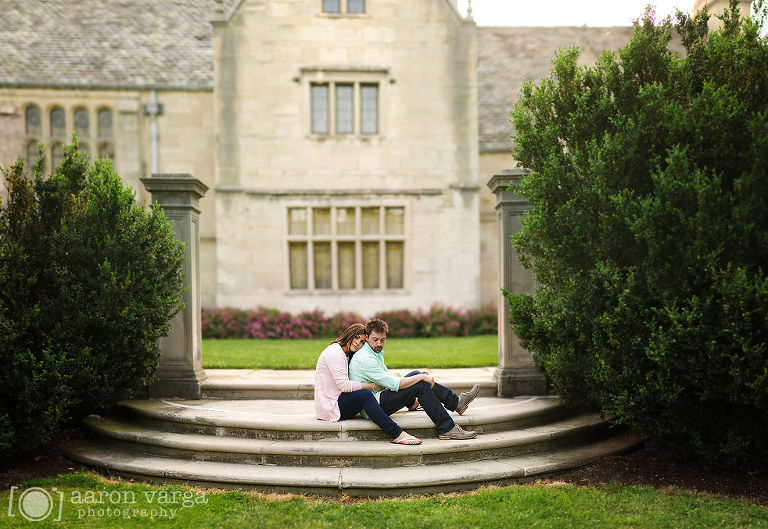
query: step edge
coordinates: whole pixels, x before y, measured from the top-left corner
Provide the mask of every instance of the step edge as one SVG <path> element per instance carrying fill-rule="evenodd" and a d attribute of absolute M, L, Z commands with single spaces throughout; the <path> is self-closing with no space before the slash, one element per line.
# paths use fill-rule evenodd
<path fill-rule="evenodd" d="M 522 429 L 482 434 L 476 439 L 465 441 L 441 441 L 437 439 L 423 439 L 424 444 L 415 446 L 394 446 L 390 442 L 377 440 L 355 441 L 344 441 L 340 439 L 314 440 L 282 440 L 246 438 L 160 431 L 123 422 L 119 428 L 111 428 L 109 423 L 100 424 L 87 417 L 82 423 L 93 435 L 124 442 L 192 452 L 207 451 L 211 452 L 252 455 L 286 455 L 327 457 L 380 457 L 406 455 L 411 456 L 425 455 L 430 456 L 446 453 L 485 451 L 568 439 L 596 433 L 607 427 L 606 421 L 590 415 L 578 423 L 571 418 L 556 422 Z M 484 440 L 485 434 L 492 438 Z M 130 431 L 122 431 L 127 426 Z"/>
<path fill-rule="evenodd" d="M 537 476 L 587 465 L 601 458 L 629 451 L 642 442 L 635 439 L 630 441 L 607 443 L 594 443 L 587 456 L 581 456 L 585 451 L 563 449 L 541 454 L 542 457 L 554 453 L 564 456 L 573 455 L 568 464 L 550 465 L 524 465 L 525 459 L 532 460 L 527 456 L 429 466 L 430 472 L 417 473 L 404 479 L 409 481 L 392 481 L 391 476 L 402 475 L 402 467 L 372 469 L 356 467 L 291 467 L 203 462 L 199 461 L 189 462 L 156 456 L 142 457 L 155 464 L 142 464 L 119 461 L 111 451 L 112 461 L 79 452 L 75 445 L 62 446 L 62 450 L 67 457 L 87 465 L 117 472 L 127 472 L 151 477 L 254 486 L 307 487 L 335 489 L 352 489 L 387 490 L 398 487 L 409 488 L 428 488 L 443 485 L 469 485 L 502 480 L 512 480 Z M 296 470 L 304 470 L 306 474 L 298 479 L 266 479 L 267 476 L 246 479 L 221 470 L 256 471 L 268 469 L 271 474 L 298 474 Z M 162 470 L 157 463 L 162 462 L 166 463 L 178 461 L 180 469 Z M 310 473 L 317 475 L 337 476 L 336 480 L 327 477 L 324 482 L 305 477 Z M 367 480 L 353 479 L 357 476 L 364 476 Z M 425 473 L 434 477 L 424 477 Z M 604 450 L 595 449 L 605 446 Z M 219 472 L 211 471 L 218 468 Z"/>

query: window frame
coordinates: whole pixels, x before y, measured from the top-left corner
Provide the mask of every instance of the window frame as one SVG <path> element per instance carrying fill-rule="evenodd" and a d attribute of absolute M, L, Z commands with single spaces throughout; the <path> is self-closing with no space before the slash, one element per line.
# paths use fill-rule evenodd
<path fill-rule="evenodd" d="M 44 102 L 33 100 L 24 104 L 24 122 L 25 140 L 24 157 L 26 166 L 30 168 L 34 161 L 29 159 L 32 149 L 31 144 L 36 146 L 38 142 L 46 146 L 46 169 L 53 171 L 56 167 L 53 162 L 53 150 L 57 145 L 64 146 L 70 142 L 72 130 L 77 130 L 77 116 L 79 112 L 85 112 L 87 117 L 86 135 L 82 135 L 78 130 L 78 139 L 81 151 L 87 151 L 92 160 L 100 152 L 105 153 L 115 163 L 115 154 L 119 136 L 117 102 L 95 104 L 80 101 L 72 103 L 63 97 L 64 101 Z M 99 134 L 100 130 L 98 120 L 102 110 L 109 113 L 110 133 L 107 137 Z M 53 112 L 61 112 L 64 122 L 64 132 L 55 133 L 52 121 Z M 37 131 L 30 131 L 29 114 L 33 108 L 40 122 L 37 126 Z"/>
<path fill-rule="evenodd" d="M 398 203 L 371 205 L 349 204 L 323 205 L 317 204 L 296 203 L 285 205 L 283 214 L 285 249 L 285 283 L 290 294 L 308 293 L 312 294 L 375 293 L 391 293 L 405 291 L 408 283 L 407 274 L 409 254 L 407 241 L 408 227 L 408 208 L 406 204 Z M 330 246 L 330 287 L 317 287 L 318 271 L 315 267 L 315 246 L 324 247 Z M 378 250 L 377 275 L 377 286 L 365 286 L 364 248 L 374 242 Z M 400 285 L 393 287 L 388 286 L 388 245 L 392 243 L 399 244 Z M 304 244 L 304 251 L 306 268 L 299 284 L 303 284 L 307 287 L 294 287 L 294 279 L 292 267 L 292 246 Z M 342 262 L 340 246 L 348 249 L 351 245 L 353 249 L 353 265 L 354 275 L 352 287 L 342 287 Z M 378 209 L 378 234 L 363 234 L 362 210 L 368 208 Z M 330 210 L 330 232 L 316 234 L 313 225 L 316 210 Z M 388 210 L 402 210 L 401 233 L 387 233 L 387 214 Z M 354 233 L 341 233 L 339 220 L 340 210 L 354 210 Z M 291 233 L 291 210 L 304 210 L 303 228 L 300 233 Z"/>
<path fill-rule="evenodd" d="M 374 68 L 326 69 L 309 67 L 302 69 L 297 80 L 303 87 L 305 110 L 305 127 L 309 138 L 319 140 L 334 139 L 338 140 L 347 139 L 367 140 L 385 137 L 384 109 L 386 104 L 385 87 L 389 78 L 388 69 Z M 345 128 L 339 132 L 339 116 L 338 88 L 352 87 L 352 132 L 347 132 Z M 363 101 L 362 92 L 371 87 L 376 87 L 375 112 L 375 131 L 369 128 L 363 116 Z M 325 109 L 316 108 L 316 91 L 318 87 L 325 87 Z M 325 112 L 324 126 L 318 126 L 317 117 Z M 366 132 L 362 129 L 366 124 Z"/>
<path fill-rule="evenodd" d="M 334 11 L 330 10 L 326 10 L 327 4 L 327 0 L 319 0 L 320 4 L 320 14 L 328 16 L 359 16 L 367 14 L 368 4 L 365 0 L 355 0 L 353 1 L 362 3 L 362 11 L 350 11 L 350 6 L 351 0 L 336 0 L 338 8 L 339 9 Z"/>

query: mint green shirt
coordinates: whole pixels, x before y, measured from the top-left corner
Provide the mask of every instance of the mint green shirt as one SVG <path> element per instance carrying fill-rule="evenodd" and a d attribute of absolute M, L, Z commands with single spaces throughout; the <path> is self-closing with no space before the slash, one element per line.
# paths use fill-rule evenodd
<path fill-rule="evenodd" d="M 383 358 L 383 353 L 376 353 L 366 341 L 361 349 L 354 354 L 349 366 L 349 380 L 370 383 L 376 383 L 393 391 L 398 391 L 400 382 L 399 378 L 390 375 Z M 381 392 L 375 392 L 376 395 Z"/>
<path fill-rule="evenodd" d="M 399 391 L 400 379 L 389 374 L 388 370 L 384 362 L 383 353 L 377 354 L 366 342 L 361 349 L 356 352 L 352 358 L 349 365 L 349 380 L 370 383 L 375 383 L 393 391 Z M 378 402 L 381 390 L 373 393 Z M 368 418 L 367 414 L 363 411 L 359 412 L 364 418 Z"/>

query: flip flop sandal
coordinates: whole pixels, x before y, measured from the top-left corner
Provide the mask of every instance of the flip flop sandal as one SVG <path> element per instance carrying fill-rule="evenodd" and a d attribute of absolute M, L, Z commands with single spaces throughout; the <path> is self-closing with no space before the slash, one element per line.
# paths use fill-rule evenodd
<path fill-rule="evenodd" d="M 422 444 L 422 441 L 414 436 L 410 435 L 398 441 L 393 439 L 390 443 L 409 446 L 413 446 Z M 416 441 L 418 442 L 411 442 Z"/>

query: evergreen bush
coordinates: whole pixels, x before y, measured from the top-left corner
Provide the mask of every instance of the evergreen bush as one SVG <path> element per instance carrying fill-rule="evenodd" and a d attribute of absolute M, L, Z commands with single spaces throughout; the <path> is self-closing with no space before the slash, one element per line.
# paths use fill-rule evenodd
<path fill-rule="evenodd" d="M 538 283 L 535 296 L 507 294 L 512 326 L 565 396 L 576 403 L 595 405 L 681 454 L 754 470 L 768 468 L 768 179 L 768 44 L 757 22 L 741 18 L 733 0 L 718 30 L 710 31 L 706 12 L 692 18 L 678 11 L 676 24 L 669 20 L 656 24 L 651 10 L 636 24 L 631 42 L 616 55 L 605 51 L 593 67 L 578 67 L 578 49 L 565 49 L 555 56 L 552 74 L 537 85 L 527 83 L 513 112 L 517 160 L 531 171 L 516 192 L 528 198 L 533 207 L 513 241 Z M 687 52 L 680 58 L 668 49 L 675 28 Z M 760 1 L 756 9 L 764 17 L 765 7 Z"/>
<path fill-rule="evenodd" d="M 184 248 L 174 241 L 173 229 L 159 208 L 148 212 L 135 203 L 134 191 L 125 188 L 108 159 L 98 160 L 90 167 L 87 153 L 79 153 L 76 137 L 74 143 L 64 148 L 64 160 L 48 179 L 41 177 L 45 163 L 41 146 L 33 181 L 24 176 L 22 159 L 4 173 L 9 191 L 9 200 L 0 213 L 0 355 L 3 367 L 0 378 L 0 457 L 32 449 L 47 441 L 73 413 L 104 406 L 131 395 L 132 391 L 148 384 L 161 356 L 156 340 L 170 331 L 170 319 L 178 312 L 183 279 Z"/>

